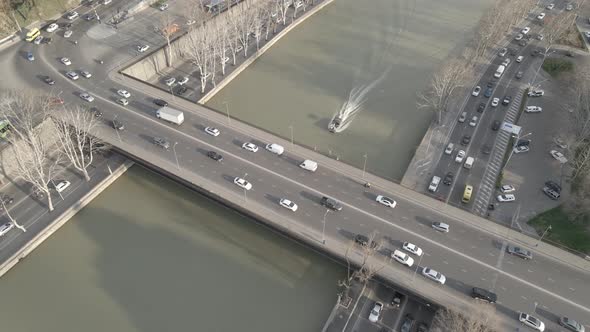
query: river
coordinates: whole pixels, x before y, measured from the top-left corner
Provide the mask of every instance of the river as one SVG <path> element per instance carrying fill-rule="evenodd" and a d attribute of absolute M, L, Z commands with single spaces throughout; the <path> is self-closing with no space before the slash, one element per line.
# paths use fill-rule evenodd
<path fill-rule="evenodd" d="M 44 331 L 126 332 L 199 331 L 317 331 L 322 327 L 336 300 L 337 281 L 344 276 L 344 268 L 325 257 L 284 238 L 246 218 L 179 185 L 139 167 L 135 166 L 112 185 L 30 255 L 3 277 L 0 283 L 0 306 L 2 330 L 15 332 Z"/>
<path fill-rule="evenodd" d="M 416 93 L 426 87 L 433 72 L 451 53 L 463 46 L 486 7 L 491 4 L 491 0 L 336 0 L 291 32 L 209 101 L 207 105 L 225 112 L 225 101 L 232 116 L 279 135 L 297 142 L 361 168 L 365 162 L 368 171 L 389 179 L 400 181 L 432 118 L 431 113 L 416 108 Z M 352 88 L 369 84 L 384 74 L 384 79 L 366 94 L 366 103 L 347 130 L 338 134 L 330 134 L 326 128 L 332 116 L 347 99 Z"/>

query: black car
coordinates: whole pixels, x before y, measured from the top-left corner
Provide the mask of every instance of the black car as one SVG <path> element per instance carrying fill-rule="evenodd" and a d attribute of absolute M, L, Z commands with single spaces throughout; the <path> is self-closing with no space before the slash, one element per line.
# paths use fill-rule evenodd
<path fill-rule="evenodd" d="M 523 73 L 524 72 L 521 71 L 517 72 L 517 73 L 515 77 L 517 78 L 515 79 L 521 79 L 523 77 Z"/>
<path fill-rule="evenodd" d="M 375 241 L 371 241 L 369 245 L 369 239 L 367 236 L 359 234 L 357 234 L 354 239 L 355 243 L 356 243 L 364 247 L 371 246 L 369 247 L 373 249 L 377 247 L 377 243 Z"/>
<path fill-rule="evenodd" d="M 396 291 L 395 290 L 391 303 L 391 305 L 395 307 L 400 307 L 402 302 L 404 298 L 404 295 Z"/>
<path fill-rule="evenodd" d="M 88 14 L 85 16 L 85 20 L 90 21 L 96 18 L 97 17 L 93 14 Z"/>
<path fill-rule="evenodd" d="M 421 322 L 421 324 L 420 322 L 416 331 L 417 332 L 428 332 L 428 325 L 424 324 L 426 323 Z"/>
<path fill-rule="evenodd" d="M 511 96 L 505 96 L 502 102 L 502 105 L 508 105 L 511 101 Z"/>
<path fill-rule="evenodd" d="M 342 206 L 340 203 L 333 199 L 324 196 L 324 197 L 321 198 L 320 204 L 330 209 L 335 211 L 339 211 L 342 210 Z"/>
<path fill-rule="evenodd" d="M 222 155 L 221 155 L 214 151 L 209 151 L 208 153 L 207 151 L 207 156 L 212 159 L 216 161 L 222 161 L 223 159 Z"/>
<path fill-rule="evenodd" d="M 43 39 L 41 41 L 42 44 L 48 44 L 48 45 L 52 43 L 52 38 L 50 37 L 43 37 Z"/>
<path fill-rule="evenodd" d="M 451 185 L 454 179 L 454 174 L 452 172 L 448 172 L 444 178 L 443 180 L 443 184 L 447 185 Z"/>
<path fill-rule="evenodd" d="M 405 316 L 400 329 L 400 332 L 410 332 L 414 324 L 415 320 L 411 314 L 408 314 Z"/>
<path fill-rule="evenodd" d="M 486 106 L 486 104 L 484 103 L 480 103 L 478 107 L 477 112 L 482 113 L 484 110 Z"/>
<path fill-rule="evenodd" d="M 531 56 L 535 57 L 536 56 L 540 55 L 541 54 L 541 50 L 537 49 L 535 49 L 531 51 Z"/>
<path fill-rule="evenodd" d="M 3 205 L 0 205 L 0 210 L 3 210 L 3 206 L 7 206 L 13 203 L 14 202 L 14 198 L 10 196 L 6 195 L 0 194 L 0 199 L 3 203 Z"/>
<path fill-rule="evenodd" d="M 570 51 L 566 51 L 565 55 L 569 57 L 574 57 L 574 53 Z"/>
<path fill-rule="evenodd" d="M 168 106 L 168 104 L 165 100 L 159 99 L 155 99 L 154 98 L 153 103 L 159 106 L 164 107 Z"/>
<path fill-rule="evenodd" d="M 45 83 L 47 83 L 49 85 L 53 85 L 55 84 L 55 80 L 48 76 L 45 76 L 43 79 Z"/>
<path fill-rule="evenodd" d="M 103 113 L 98 108 L 94 107 L 92 107 L 91 109 L 90 107 L 90 112 L 94 114 L 93 115 L 97 118 L 98 118 L 102 117 Z"/>
<path fill-rule="evenodd" d="M 170 146 L 170 143 L 166 140 L 164 138 L 158 137 L 154 137 L 153 139 L 153 143 L 159 146 L 164 149 L 168 150 Z"/>
<path fill-rule="evenodd" d="M 497 120 L 495 120 L 492 124 L 492 125 L 491 129 L 494 131 L 500 130 L 499 129 L 501 125 L 501 122 Z"/>
<path fill-rule="evenodd" d="M 559 192 L 548 186 L 546 186 L 542 188 L 543 193 L 551 199 L 554 200 L 558 200 L 560 197 L 560 192 Z"/>
<path fill-rule="evenodd" d="M 62 28 L 67 28 L 65 29 L 70 28 L 71 28 L 73 24 L 71 23 L 64 23 L 66 24 L 62 24 Z"/>
<path fill-rule="evenodd" d="M 491 153 L 491 149 L 492 150 L 490 145 L 486 144 L 485 143 L 482 147 L 482 153 L 486 155 L 488 155 Z"/>
<path fill-rule="evenodd" d="M 509 47 L 508 52 L 511 56 L 516 56 L 518 53 L 517 49 L 511 48 L 510 49 Z"/>
<path fill-rule="evenodd" d="M 176 94 L 179 95 L 183 95 L 188 89 L 187 87 L 183 85 L 184 86 L 179 86 L 176 90 Z"/>
<path fill-rule="evenodd" d="M 468 145 L 469 145 L 471 139 L 471 135 L 464 135 L 461 141 L 461 145 L 467 146 Z"/>
<path fill-rule="evenodd" d="M 124 124 L 120 121 L 115 119 L 112 121 L 112 125 L 114 129 L 119 130 L 124 130 Z"/>
<path fill-rule="evenodd" d="M 523 39 L 517 44 L 522 47 L 526 46 L 528 41 L 525 39 Z"/>
<path fill-rule="evenodd" d="M 490 98 L 493 93 L 493 87 L 488 86 L 485 91 L 484 93 L 484 97 L 489 98 Z"/>
<path fill-rule="evenodd" d="M 480 299 L 486 301 L 490 303 L 495 303 L 497 300 L 497 295 L 494 293 L 484 289 L 476 287 L 475 286 L 472 290 L 471 296 L 476 299 Z"/>
<path fill-rule="evenodd" d="M 516 143 L 516 147 L 523 146 L 530 146 L 531 140 L 520 140 Z"/>
<path fill-rule="evenodd" d="M 546 181 L 545 184 L 546 186 L 558 192 L 561 192 L 562 189 L 560 185 L 553 181 L 549 180 L 550 181 Z"/>

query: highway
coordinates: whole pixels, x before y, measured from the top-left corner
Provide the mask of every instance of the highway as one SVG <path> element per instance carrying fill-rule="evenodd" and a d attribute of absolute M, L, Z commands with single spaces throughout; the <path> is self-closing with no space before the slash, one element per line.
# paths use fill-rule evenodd
<path fill-rule="evenodd" d="M 427 197 L 405 191 L 382 191 L 396 186 L 383 180 L 371 180 L 374 185 L 372 189 L 363 188 L 361 179 L 342 171 L 346 168 L 335 161 L 324 163 L 325 158 L 291 145 L 280 138 L 269 140 L 270 135 L 233 120 L 230 125 L 224 116 L 176 97 L 172 99 L 164 92 L 116 74 L 113 69 L 138 54 L 129 51 L 136 44 L 116 48 L 110 47 L 111 36 L 102 42 L 85 34 L 77 46 L 56 35 L 53 44 L 39 46 L 22 42 L 0 52 L 0 65 L 8 77 L 0 83 L 3 88 L 41 89 L 58 94 L 69 104 L 88 104 L 77 96 L 86 90 L 97 98 L 92 104 L 103 111 L 105 123 L 102 133 L 114 144 L 172 173 L 196 179 L 213 188 L 230 200 L 291 225 L 294 229 L 319 246 L 325 237 L 327 248 L 347 248 L 354 235 L 376 232 L 384 247 L 380 259 L 388 266 L 383 272 L 404 278 L 399 282 L 414 286 L 422 293 L 432 291 L 432 297 L 441 300 L 448 296 L 466 301 L 468 289 L 475 286 L 494 290 L 499 295 L 499 311 L 515 319 L 517 311 L 531 312 L 537 307 L 537 315 L 550 326 L 554 324 L 556 316 L 567 315 L 588 326 L 590 322 L 589 272 L 544 255 L 545 244 L 540 245 L 532 261 L 525 261 L 505 254 L 507 242 L 501 234 L 512 237 L 512 231 L 500 229 L 493 234 L 453 217 L 461 212 L 452 207 L 440 208 L 442 203 Z M 403 241 L 410 241 L 422 247 L 426 253 L 419 265 L 433 267 L 447 276 L 447 284 L 441 288 L 418 276 L 412 281 L 412 271 L 386 258 L 388 251 L 400 247 Z M 163 97 L 174 107 L 185 111 L 186 122 L 180 127 L 155 119 L 153 97 Z M 93 74 L 92 78 L 72 81 L 63 76 L 67 68 L 57 60 L 67 55 L 73 63 L 70 69 L 87 69 Z M 342 211 L 329 213 L 318 203 L 323 194 L 337 199 L 345 205 Z M 264 150 L 262 145 L 275 141 L 285 146 L 288 152 L 279 157 Z M 318 172 L 309 173 L 297 165 L 308 156 L 320 162 Z M 393 210 L 374 202 L 377 194 L 384 194 L 395 199 L 399 205 Z M 126 88 L 132 95 L 129 106 L 123 107 L 116 104 L 118 88 Z M 254 185 L 246 194 L 232 182 L 235 176 L 244 177 Z M 434 220 L 449 223 L 452 230 L 447 234 L 437 233 L 430 226 Z M 295 213 L 278 206 L 279 198 L 289 198 L 300 206 Z M 151 143 L 154 136 L 166 137 L 173 146 L 167 151 Z M 82 34 L 97 23 L 77 20 L 74 27 L 75 33 Z M 117 135 L 108 122 L 115 118 L 125 124 L 125 130 Z M 253 154 L 241 148 L 243 142 L 253 142 L 262 149 Z M 221 135 L 213 138 L 202 130 L 208 125 L 220 128 Z M 223 162 L 215 162 L 205 155 L 211 149 L 224 156 Z M 57 82 L 52 88 L 39 78 L 50 74 Z M 37 59 L 30 63 L 21 55 L 33 49 Z M 121 27 L 116 34 L 133 33 Z M 97 64 L 96 59 L 105 59 L 104 65 Z M 324 215 L 326 235 L 322 236 Z"/>

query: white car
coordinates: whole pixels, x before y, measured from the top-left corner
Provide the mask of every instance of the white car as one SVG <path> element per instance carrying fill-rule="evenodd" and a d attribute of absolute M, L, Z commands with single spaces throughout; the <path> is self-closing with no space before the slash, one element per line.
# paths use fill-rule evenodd
<path fill-rule="evenodd" d="M 473 116 L 469 123 L 469 126 L 474 127 L 477 125 L 478 118 L 477 116 Z"/>
<path fill-rule="evenodd" d="M 590 31 L 585 31 L 584 34 L 586 38 L 590 38 Z"/>
<path fill-rule="evenodd" d="M 14 229 L 14 224 L 11 222 L 6 222 L 0 226 L 0 236 L 2 236 L 9 232 L 13 227 Z"/>
<path fill-rule="evenodd" d="M 454 149 L 454 145 L 453 143 L 449 143 L 445 149 L 444 153 L 447 155 L 451 155 Z"/>
<path fill-rule="evenodd" d="M 242 178 L 236 177 L 234 180 L 234 184 L 246 190 L 250 190 L 252 188 L 252 184 Z"/>
<path fill-rule="evenodd" d="M 511 202 L 515 201 L 515 195 L 511 194 L 501 194 L 503 195 L 498 195 L 497 198 L 498 202 Z"/>
<path fill-rule="evenodd" d="M 63 191 L 69 187 L 71 183 L 69 181 L 65 180 L 61 181 L 57 184 L 55 186 L 56 191 L 59 193 L 63 192 Z"/>
<path fill-rule="evenodd" d="M 32 42 L 37 45 L 41 44 L 42 40 L 43 42 L 44 37 L 43 36 L 40 36 L 36 37 L 34 41 Z"/>
<path fill-rule="evenodd" d="M 525 325 L 535 330 L 543 332 L 545 329 L 545 324 L 538 319 L 532 316 L 525 313 L 520 313 L 519 316 L 519 321 Z"/>
<path fill-rule="evenodd" d="M 525 110 L 525 112 L 529 113 L 533 113 L 542 112 L 542 108 L 538 106 L 527 106 Z"/>
<path fill-rule="evenodd" d="M 89 102 L 90 102 L 94 101 L 94 97 L 89 94 L 85 92 L 80 94 L 80 98 L 81 98 L 86 101 Z"/>
<path fill-rule="evenodd" d="M 544 39 L 544 35 L 542 34 L 538 34 L 536 37 L 537 40 L 542 41 Z"/>
<path fill-rule="evenodd" d="M 249 142 L 247 142 L 243 144 L 242 147 L 244 149 L 251 152 L 257 152 L 259 147 L 254 144 Z"/>
<path fill-rule="evenodd" d="M 177 80 L 173 77 L 170 77 L 168 78 L 164 81 L 167 86 L 172 86 L 176 81 Z"/>
<path fill-rule="evenodd" d="M 507 53 L 507 48 L 504 48 L 500 49 L 500 50 L 498 54 L 500 57 L 504 57 Z"/>
<path fill-rule="evenodd" d="M 403 249 L 417 256 L 421 256 L 423 254 L 423 250 L 419 247 L 413 244 L 408 242 L 404 242 L 402 246 Z"/>
<path fill-rule="evenodd" d="M 546 9 L 550 10 L 554 9 L 555 5 L 555 4 L 552 3 L 548 5 L 547 4 Z"/>
<path fill-rule="evenodd" d="M 282 198 L 279 202 L 279 203 L 281 206 L 294 212 L 297 211 L 298 207 L 297 204 L 296 204 L 288 199 Z"/>
<path fill-rule="evenodd" d="M 443 233 L 447 233 L 450 231 L 450 227 L 448 224 L 440 222 L 433 222 L 432 224 L 432 228 L 438 231 L 445 232 Z"/>
<path fill-rule="evenodd" d="M 65 57 L 63 57 L 59 60 L 65 65 L 68 66 L 72 64 L 69 58 Z"/>
<path fill-rule="evenodd" d="M 502 65 L 506 67 L 510 64 L 511 60 L 510 58 L 506 58 L 502 63 Z"/>
<path fill-rule="evenodd" d="M 187 19 L 186 25 L 189 26 L 190 26 L 196 23 L 196 20 L 189 19 L 188 21 Z"/>
<path fill-rule="evenodd" d="M 46 29 L 46 31 L 50 33 L 55 31 L 59 28 L 58 24 L 54 23 L 50 24 Z"/>
<path fill-rule="evenodd" d="M 455 162 L 460 163 L 462 163 L 464 158 L 466 154 L 464 150 L 459 150 L 456 156 L 455 161 Z"/>
<path fill-rule="evenodd" d="M 127 106 L 129 103 L 130 102 L 126 99 L 124 98 L 120 98 L 117 100 L 117 104 L 118 103 L 123 106 Z"/>
<path fill-rule="evenodd" d="M 148 45 L 138 45 L 137 47 L 137 51 L 141 53 L 142 53 L 148 50 L 151 47 Z"/>
<path fill-rule="evenodd" d="M 528 96 L 531 97 L 539 97 L 544 96 L 544 90 L 532 90 L 528 92 Z"/>
<path fill-rule="evenodd" d="M 396 201 L 388 197 L 382 195 L 378 195 L 376 198 L 376 201 L 388 207 L 395 208 L 397 203 L 396 202 Z"/>
<path fill-rule="evenodd" d="M 220 133 L 219 129 L 212 127 L 207 127 L 204 129 L 206 133 L 215 137 L 216 137 L 220 135 Z"/>
<path fill-rule="evenodd" d="M 66 30 L 64 33 L 64 38 L 68 38 L 72 36 L 73 32 L 72 30 Z"/>
<path fill-rule="evenodd" d="M 521 33 L 525 35 L 528 34 L 529 30 L 530 32 L 530 27 L 526 27 L 522 29 L 521 32 Z"/>
<path fill-rule="evenodd" d="M 556 150 L 551 150 L 550 152 L 551 156 L 563 164 L 568 162 L 567 158 L 562 153 Z"/>
<path fill-rule="evenodd" d="M 567 10 L 565 11 L 572 11 L 574 7 L 572 4 L 568 4 L 565 9 Z"/>
<path fill-rule="evenodd" d="M 432 280 L 441 284 L 442 285 L 444 285 L 446 281 L 446 277 L 444 275 L 437 271 L 427 267 L 425 267 L 422 271 L 422 275 Z"/>
<path fill-rule="evenodd" d="M 70 79 L 74 80 L 78 80 L 79 78 L 78 74 L 77 73 L 73 71 L 70 71 L 66 73 L 66 77 L 67 75 Z"/>
<path fill-rule="evenodd" d="M 131 94 L 127 91 L 123 89 L 119 89 L 117 92 L 117 94 L 124 98 L 130 98 L 131 96 Z"/>
<path fill-rule="evenodd" d="M 169 4 L 167 3 L 163 4 L 159 7 L 160 12 L 161 11 L 164 11 L 169 8 Z"/>
<path fill-rule="evenodd" d="M 103 3 L 105 5 L 107 5 L 111 3 L 113 1 L 111 0 L 104 0 Z"/>
<path fill-rule="evenodd" d="M 515 40 L 518 41 L 522 40 L 524 37 L 524 35 L 519 33 L 519 34 L 516 35 Z"/>
<path fill-rule="evenodd" d="M 530 151 L 530 148 L 527 146 L 518 146 L 513 149 L 513 153 L 518 154 L 518 153 L 522 153 Z"/>
<path fill-rule="evenodd" d="M 524 57 L 525 56 L 520 55 L 522 56 L 518 56 L 516 59 L 516 62 L 519 63 L 521 63 L 523 61 Z"/>
<path fill-rule="evenodd" d="M 537 19 L 541 20 L 544 19 L 544 18 L 546 14 L 544 13 L 540 13 L 537 17 Z"/>
<path fill-rule="evenodd" d="M 409 267 L 412 267 L 414 263 L 414 259 L 407 254 L 399 250 L 395 250 L 391 255 L 392 258 L 398 262 Z"/>
<path fill-rule="evenodd" d="M 92 74 L 89 72 L 85 70 L 81 70 L 80 73 L 83 77 L 88 78 L 92 77 Z"/>
<path fill-rule="evenodd" d="M 79 14 L 75 11 L 71 11 L 73 12 L 68 13 L 66 17 L 67 19 L 72 20 L 73 20 L 79 17 Z"/>
<path fill-rule="evenodd" d="M 477 97 L 481 91 L 481 87 L 480 86 L 476 86 L 472 92 L 472 96 L 473 96 Z"/>
<path fill-rule="evenodd" d="M 500 189 L 501 192 L 505 194 L 508 193 L 510 193 L 515 191 L 515 187 L 511 185 L 502 185 Z"/>
<path fill-rule="evenodd" d="M 498 98 L 493 98 L 492 103 L 491 101 L 491 106 L 493 107 L 497 107 L 499 105 L 500 99 Z"/>
<path fill-rule="evenodd" d="M 381 313 L 383 308 L 383 304 L 380 302 L 376 302 L 373 308 L 370 313 L 369 317 L 369 321 L 374 323 L 377 322 Z"/>
<path fill-rule="evenodd" d="M 186 84 L 189 80 L 189 77 L 185 76 L 181 78 L 177 83 L 178 85 L 182 85 Z"/>

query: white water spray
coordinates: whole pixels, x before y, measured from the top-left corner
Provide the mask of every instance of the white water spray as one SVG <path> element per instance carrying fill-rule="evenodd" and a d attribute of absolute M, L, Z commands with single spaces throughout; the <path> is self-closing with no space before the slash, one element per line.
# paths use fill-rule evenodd
<path fill-rule="evenodd" d="M 350 91 L 348 100 L 342 105 L 341 109 L 334 114 L 330 121 L 328 128 L 332 133 L 340 133 L 349 127 L 358 112 L 360 112 L 366 101 L 366 97 L 369 92 L 386 77 L 389 70 L 386 70 L 375 80 L 368 84 L 362 84 L 355 87 Z"/>

